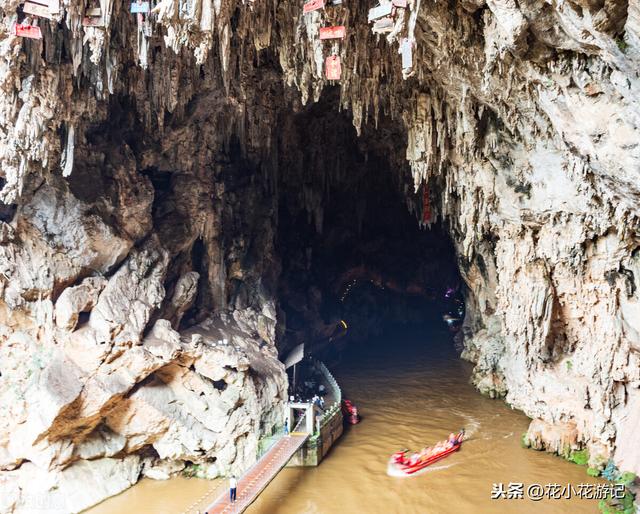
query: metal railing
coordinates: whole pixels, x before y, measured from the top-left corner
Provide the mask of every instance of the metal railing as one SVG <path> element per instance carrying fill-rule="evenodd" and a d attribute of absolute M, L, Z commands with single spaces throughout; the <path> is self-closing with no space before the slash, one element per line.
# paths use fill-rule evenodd
<path fill-rule="evenodd" d="M 324 363 L 320 361 L 315 361 L 317 369 L 321 372 L 331 389 L 334 401 L 325 411 L 322 416 L 320 422 L 320 427 L 325 426 L 329 421 L 341 408 L 342 396 L 341 389 L 337 382 Z"/>
<path fill-rule="evenodd" d="M 257 459 L 259 459 L 271 449 L 284 435 L 284 430 L 275 433 L 269 436 L 265 436 L 259 439 L 258 444 L 257 453 Z"/>
<path fill-rule="evenodd" d="M 303 422 L 306 422 L 306 418 L 307 412 L 305 411 L 300 418 L 293 429 L 291 430 L 292 434 L 294 432 L 299 432 L 300 430 L 301 425 L 302 427 Z"/>
<path fill-rule="evenodd" d="M 324 412 L 321 417 L 319 427 L 324 427 L 341 408 L 342 396 L 342 392 L 338 383 L 324 363 L 320 361 L 316 360 L 315 365 L 324 377 L 331 390 L 334 401 Z M 190 513 L 201 508 L 206 505 L 213 495 L 218 496 L 228 488 L 227 479 L 222 479 L 219 483 L 215 484 L 213 488 L 202 496 L 184 511 L 185 514 Z M 260 460 L 276 443 L 282 439 L 283 432 L 278 432 L 270 436 L 262 438 L 258 443 L 257 460 L 243 475 L 250 472 L 252 468 L 259 465 Z M 303 424 L 306 420 L 306 411 L 300 418 L 291 432 L 298 432 Z"/>

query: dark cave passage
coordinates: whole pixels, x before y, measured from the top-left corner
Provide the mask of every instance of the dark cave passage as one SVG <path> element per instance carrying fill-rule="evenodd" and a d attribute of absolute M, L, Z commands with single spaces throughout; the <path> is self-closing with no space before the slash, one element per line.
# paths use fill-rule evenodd
<path fill-rule="evenodd" d="M 445 229 L 440 222 L 421 225 L 422 211 L 411 208 L 416 196 L 409 181 L 409 173 L 404 162 L 403 136 L 390 120 L 382 120 L 377 130 L 366 130 L 358 137 L 347 113 L 339 113 L 331 96 L 293 117 L 287 121 L 295 127 L 296 140 L 281 141 L 278 201 L 279 206 L 276 250 L 281 259 L 282 271 L 278 287 L 280 314 L 279 348 L 282 352 L 302 342 L 311 343 L 312 352 L 329 360 L 350 341 L 360 341 L 378 335 L 389 324 L 425 324 L 444 327 L 443 314 L 453 317 L 452 329 L 458 328 L 464 316 L 460 281 L 454 248 Z"/>
<path fill-rule="evenodd" d="M 353 113 L 340 108 L 339 89 L 327 90 L 317 103 L 301 107 L 265 78 L 281 101 L 268 106 L 273 122 L 264 154 L 247 145 L 239 134 L 250 129 L 230 125 L 228 135 L 213 130 L 211 119 L 225 118 L 216 95 L 206 93 L 192 102 L 186 124 L 176 122 L 172 135 L 158 139 L 150 135 L 134 146 L 128 143 L 139 128 L 133 116 L 95 128 L 75 157 L 79 168 L 68 180 L 74 196 L 94 203 L 91 210 L 104 219 L 112 220 L 119 233 L 131 235 L 141 246 L 152 229 L 171 255 L 163 283 L 168 300 L 150 316 L 152 320 L 166 319 L 183 331 L 220 312 L 250 309 L 261 312 L 265 304 L 276 300 L 276 339 L 280 357 L 301 342 L 311 343 L 314 352 L 342 348 L 347 342 L 377 336 L 387 324 L 427 324 L 446 328 L 442 316 L 448 316 L 453 329 L 458 329 L 464 316 L 463 286 L 452 241 L 438 209 L 439 186 L 435 182 L 416 191 L 406 157 L 407 135 L 402 121 L 381 114 L 378 120 L 364 120 L 360 135 L 354 128 Z M 130 183 L 132 192 L 124 197 L 116 179 Z M 102 195 L 113 199 L 114 208 L 93 198 Z M 141 222 L 134 221 L 134 214 L 144 211 L 150 215 Z M 257 334 L 263 341 L 271 338 L 268 328 Z M 113 109 L 126 114 L 127 99 Z M 144 170 L 137 176 L 133 171 L 137 166 Z"/>

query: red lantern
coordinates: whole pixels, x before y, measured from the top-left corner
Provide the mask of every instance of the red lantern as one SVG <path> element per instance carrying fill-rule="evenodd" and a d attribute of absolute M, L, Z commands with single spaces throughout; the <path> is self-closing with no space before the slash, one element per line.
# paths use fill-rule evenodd
<path fill-rule="evenodd" d="M 339 55 L 331 55 L 326 58 L 325 64 L 325 68 L 326 78 L 329 80 L 340 80 L 341 74 L 341 63 Z"/>

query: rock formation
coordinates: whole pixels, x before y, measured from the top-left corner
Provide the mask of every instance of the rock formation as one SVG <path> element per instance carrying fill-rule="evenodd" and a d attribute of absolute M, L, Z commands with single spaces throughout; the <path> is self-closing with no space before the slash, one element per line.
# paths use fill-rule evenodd
<path fill-rule="evenodd" d="M 332 125 L 318 125 L 314 139 L 297 141 L 296 115 L 339 87 L 338 107 L 347 112 L 363 141 L 362 151 L 383 154 L 403 185 L 405 172 L 414 179 L 406 194 L 407 206 L 426 224 L 443 220 L 455 243 L 467 291 L 464 357 L 477 362 L 473 380 L 484 393 L 501 397 L 536 420 L 531 435 L 539 447 L 557 448 L 559 440 L 588 448 L 594 462 L 612 457 L 621 469 L 640 472 L 640 449 L 633 435 L 640 422 L 640 265 L 638 232 L 640 3 L 626 2 L 462 0 L 448 3 L 410 0 L 406 9 L 398 8 L 387 36 L 373 33 L 366 17 L 370 4 L 346 2 L 304 15 L 301 2 L 160 0 L 147 15 L 130 15 L 128 5 L 101 0 L 98 23 L 82 22 L 99 5 L 63 0 L 51 19 L 38 18 L 42 40 L 11 35 L 13 24 L 31 20 L 17 0 L 3 1 L 0 31 L 0 160 L 2 172 L 0 234 L 0 511 L 23 512 L 45 503 L 62 512 L 76 512 L 135 483 L 141 473 L 158 478 L 190 464 L 201 464 L 211 476 L 244 465 L 253 458 L 257 437 L 280 422 L 286 379 L 275 348 L 278 263 L 273 233 L 278 221 L 278 191 L 288 187 L 322 229 L 324 183 L 345 180 L 350 169 L 332 144 Z M 337 84 L 324 78 L 325 57 L 338 54 L 343 72 Z M 324 25 L 346 25 L 345 40 L 320 41 L 318 31 Z M 75 487 L 88 479 L 101 486 L 91 489 Z"/>

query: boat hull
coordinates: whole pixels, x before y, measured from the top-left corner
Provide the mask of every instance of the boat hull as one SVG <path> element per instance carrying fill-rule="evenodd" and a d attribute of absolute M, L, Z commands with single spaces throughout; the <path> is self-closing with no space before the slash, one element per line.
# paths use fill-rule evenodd
<path fill-rule="evenodd" d="M 402 464 L 394 461 L 393 457 L 389 460 L 387 474 L 391 476 L 402 477 L 411 476 L 416 474 L 425 469 L 432 464 L 452 454 L 460 449 L 461 443 L 460 443 L 445 451 L 437 455 L 431 457 L 413 466 Z"/>
<path fill-rule="evenodd" d="M 342 405 L 342 410 L 343 416 L 346 422 L 352 425 L 359 423 L 360 419 L 357 409 L 349 400 L 343 400 Z"/>

